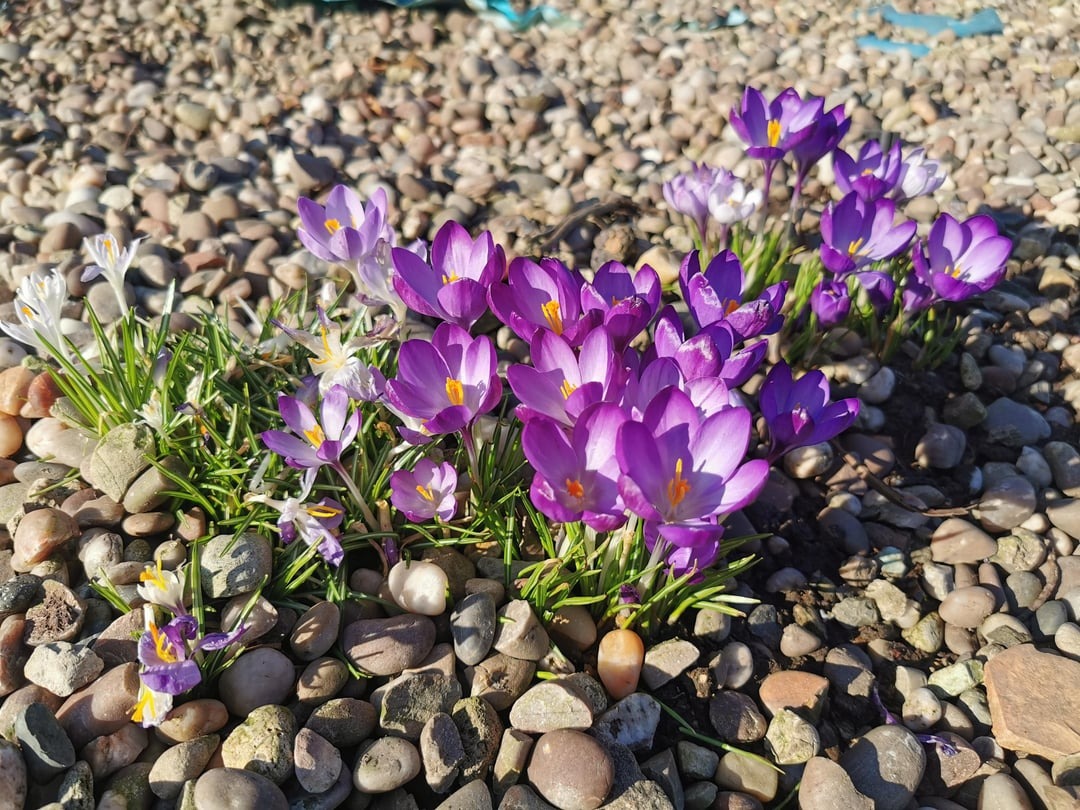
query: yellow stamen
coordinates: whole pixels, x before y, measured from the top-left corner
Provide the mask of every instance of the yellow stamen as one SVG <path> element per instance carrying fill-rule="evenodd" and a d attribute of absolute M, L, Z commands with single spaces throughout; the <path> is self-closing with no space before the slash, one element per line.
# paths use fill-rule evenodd
<path fill-rule="evenodd" d="M 864 176 L 868 176 L 872 175 L 874 170 L 871 168 L 866 168 L 862 170 L 861 175 Z"/>
<path fill-rule="evenodd" d="M 109 263 L 111 264 L 115 263 L 116 259 L 115 243 L 112 239 L 107 237 L 103 241 L 103 246 L 107 255 Z"/>
<path fill-rule="evenodd" d="M 859 251 L 863 244 L 864 240 L 861 237 L 849 243 L 848 252 L 849 257 L 854 257 Z"/>
<path fill-rule="evenodd" d="M 144 687 L 132 714 L 132 722 L 141 723 L 146 715 L 155 716 L 154 694 L 152 690 Z"/>
<path fill-rule="evenodd" d="M 567 478 L 566 481 L 566 490 L 571 497 L 579 499 L 584 497 L 584 488 L 579 480 Z"/>
<path fill-rule="evenodd" d="M 140 583 L 150 582 L 159 589 L 165 590 L 167 586 L 164 578 L 161 560 L 159 559 L 156 564 L 156 568 L 147 568 L 142 571 L 139 576 Z"/>
<path fill-rule="evenodd" d="M 36 319 L 36 314 L 29 306 L 25 305 L 21 308 L 22 313 L 29 319 Z"/>
<path fill-rule="evenodd" d="M 431 503 L 434 503 L 434 494 L 430 487 L 425 487 L 417 483 L 416 490 L 422 498 Z"/>
<path fill-rule="evenodd" d="M 328 232 L 328 233 L 332 234 L 338 231 L 342 227 L 340 222 L 336 219 L 330 218 L 325 221 L 325 226 Z"/>
<path fill-rule="evenodd" d="M 328 505 L 316 504 L 307 507 L 305 511 L 311 516 L 320 519 L 325 519 L 334 517 L 342 513 L 343 510 Z"/>
<path fill-rule="evenodd" d="M 691 488 L 689 483 L 682 477 L 683 465 L 683 461 L 681 458 L 676 461 L 674 477 L 668 482 L 667 493 L 670 502 L 672 506 L 676 506 L 684 499 Z"/>
<path fill-rule="evenodd" d="M 320 425 L 316 424 L 311 429 L 304 431 L 304 435 L 317 450 L 325 440 L 325 434 Z"/>
<path fill-rule="evenodd" d="M 946 265 L 945 272 L 946 274 L 954 278 L 959 279 L 963 272 L 962 265 L 958 264 L 954 266 L 950 265 Z"/>
<path fill-rule="evenodd" d="M 321 337 L 324 350 L 326 356 L 321 358 L 315 358 L 311 360 L 312 365 L 323 365 L 329 363 L 332 358 L 333 352 L 329 344 L 329 333 L 327 327 L 321 325 Z"/>
<path fill-rule="evenodd" d="M 541 307 L 544 317 L 554 333 L 560 336 L 563 332 L 563 324 L 560 313 L 560 305 L 556 300 L 551 300 Z"/>
<path fill-rule="evenodd" d="M 571 394 L 576 390 L 577 386 L 574 385 L 565 379 L 560 387 L 560 391 L 565 399 L 568 399 Z"/>
<path fill-rule="evenodd" d="M 452 406 L 460 406 L 464 404 L 464 391 L 462 383 L 458 380 L 448 377 L 445 386 L 447 397 Z"/>
<path fill-rule="evenodd" d="M 768 142 L 770 147 L 776 147 L 782 133 L 782 128 L 780 122 L 776 120 L 770 120 L 767 125 L 767 134 Z"/>
<path fill-rule="evenodd" d="M 171 643 L 166 635 L 160 632 L 155 624 L 150 624 L 149 629 L 154 643 L 155 649 L 160 659 L 165 663 L 175 663 L 179 660 L 174 652 L 171 648 Z"/>
<path fill-rule="evenodd" d="M 448 275 L 444 274 L 442 277 L 442 282 L 445 286 L 461 279 L 456 273 L 452 272 Z"/>

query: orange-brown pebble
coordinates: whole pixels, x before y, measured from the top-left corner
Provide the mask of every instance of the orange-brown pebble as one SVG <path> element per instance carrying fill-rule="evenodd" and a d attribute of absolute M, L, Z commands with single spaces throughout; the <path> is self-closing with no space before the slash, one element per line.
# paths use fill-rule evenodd
<path fill-rule="evenodd" d="M 47 372 L 41 372 L 29 384 L 26 394 L 26 401 L 20 409 L 20 415 L 26 418 L 37 419 L 50 415 L 50 410 L 61 393 L 51 373 Z"/>
<path fill-rule="evenodd" d="M 597 668 L 599 677 L 612 698 L 619 700 L 633 693 L 637 688 L 643 664 L 645 652 L 643 641 L 637 633 L 628 629 L 619 629 L 608 632 L 601 640 L 598 649 Z"/>
<path fill-rule="evenodd" d="M 16 416 L 26 402 L 29 387 L 36 375 L 35 372 L 24 366 L 15 366 L 0 371 L 0 413 Z"/>
<path fill-rule="evenodd" d="M 8 458 L 18 452 L 23 443 L 23 432 L 18 420 L 14 417 L 0 412 L 0 458 Z"/>

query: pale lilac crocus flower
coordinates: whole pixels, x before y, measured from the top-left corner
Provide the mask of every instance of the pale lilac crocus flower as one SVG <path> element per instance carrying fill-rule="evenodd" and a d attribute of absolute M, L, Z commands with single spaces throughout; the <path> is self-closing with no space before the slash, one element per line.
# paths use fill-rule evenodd
<path fill-rule="evenodd" d="M 903 158 L 897 183 L 893 188 L 891 194 L 898 202 L 905 202 L 920 196 L 931 194 L 943 184 L 947 175 L 940 163 L 926 157 L 925 150 L 918 146 Z"/>
<path fill-rule="evenodd" d="M 452 520 L 457 508 L 455 494 L 458 478 L 455 468 L 447 462 L 438 464 L 424 457 L 416 463 L 412 471 L 400 470 L 393 473 L 390 478 L 392 504 L 412 522 L 420 523 L 437 518 L 445 523 Z"/>

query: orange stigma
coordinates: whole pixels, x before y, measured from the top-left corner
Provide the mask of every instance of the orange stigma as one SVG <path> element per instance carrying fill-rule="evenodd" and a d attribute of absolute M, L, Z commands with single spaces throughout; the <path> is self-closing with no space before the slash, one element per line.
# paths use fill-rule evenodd
<path fill-rule="evenodd" d="M 780 139 L 782 132 L 782 128 L 780 122 L 776 120 L 770 120 L 767 125 L 767 133 L 768 143 L 770 147 L 776 147 Z"/>
<path fill-rule="evenodd" d="M 689 482 L 682 477 L 683 467 L 683 462 L 681 458 L 676 461 L 674 477 L 668 482 L 667 491 L 668 499 L 672 506 L 677 506 L 686 496 L 691 488 Z"/>
<path fill-rule="evenodd" d="M 581 499 L 584 495 L 584 487 L 578 479 L 567 478 L 565 483 L 567 492 L 572 498 Z"/>
<path fill-rule="evenodd" d="M 560 305 L 556 300 L 551 300 L 541 307 L 544 317 L 554 333 L 561 336 L 563 332 L 563 324 L 560 313 Z"/>

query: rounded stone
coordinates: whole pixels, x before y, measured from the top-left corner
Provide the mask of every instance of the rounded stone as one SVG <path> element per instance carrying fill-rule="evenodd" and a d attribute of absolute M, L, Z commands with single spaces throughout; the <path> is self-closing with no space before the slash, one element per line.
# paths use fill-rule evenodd
<path fill-rule="evenodd" d="M 211 698 L 202 698 L 189 701 L 175 707 L 167 713 L 163 721 L 155 730 L 156 735 L 163 743 L 174 744 L 190 741 L 205 735 L 209 735 L 224 728 L 228 721 L 228 710 L 223 702 Z"/>
<path fill-rule="evenodd" d="M 305 726 L 326 739 L 338 748 L 348 748 L 356 745 L 369 737 L 376 728 L 378 718 L 376 708 L 369 702 L 353 698 L 346 697 L 332 699 L 314 709 L 306 722 Z"/>
<path fill-rule="evenodd" d="M 876 810 L 902 810 L 906 808 L 923 776 L 926 764 L 926 756 L 921 744 L 914 734 L 899 725 L 883 725 L 871 729 L 840 757 L 839 765 L 847 772 L 854 787 L 865 796 L 874 797 Z"/>
<path fill-rule="evenodd" d="M 369 794 L 386 793 L 402 786 L 417 776 L 421 769 L 421 756 L 415 745 L 405 739 L 393 737 L 385 737 L 376 740 L 363 749 L 353 771 L 353 784 L 360 792 Z"/>
<path fill-rule="evenodd" d="M 261 647 L 243 653 L 222 675 L 219 681 L 219 696 L 232 715 L 245 717 L 256 707 L 285 702 L 293 689 L 295 677 L 294 664 L 284 653 L 270 647 Z"/>
<path fill-rule="evenodd" d="M 332 602 L 323 600 L 317 603 L 307 610 L 297 621 L 289 637 L 290 646 L 299 659 L 306 661 L 311 661 L 323 655 L 332 647 L 338 636 L 341 618 L 340 608 Z"/>
<path fill-rule="evenodd" d="M 261 774 L 276 784 L 281 784 L 294 773 L 293 746 L 297 730 L 296 720 L 291 712 L 283 706 L 269 705 L 254 708 L 243 722 L 232 731 L 221 745 L 221 758 L 225 767 L 243 768 Z"/>
<path fill-rule="evenodd" d="M 284 794 L 278 786 L 261 774 L 248 770 L 226 767 L 212 769 L 201 775 L 195 785 L 193 796 L 194 810 L 250 810 L 254 808 L 261 810 L 288 810 L 289 804 Z"/>
<path fill-rule="evenodd" d="M 472 666 L 482 661 L 491 648 L 496 628 L 496 609 L 495 602 L 491 595 L 485 592 L 469 594 L 458 602 L 450 618 L 450 627 L 453 638 L 455 654 L 463 665 Z"/>
<path fill-rule="evenodd" d="M 207 597 L 212 599 L 232 597 L 252 591 L 264 578 L 272 573 L 272 548 L 269 540 L 253 532 L 245 532 L 238 535 L 218 535 L 207 542 L 200 556 L 200 571 L 203 590 Z"/>
<path fill-rule="evenodd" d="M 583 732 L 569 729 L 560 729 L 543 734 L 535 744 L 527 772 L 529 781 L 545 799 L 563 810 L 594 810 L 602 805 L 614 784 L 615 772 L 613 762 L 605 749 L 597 740 Z"/>
<path fill-rule="evenodd" d="M 74 518 L 59 509 L 46 507 L 27 513 L 19 523 L 14 534 L 14 552 L 11 566 L 17 570 L 26 570 L 48 558 L 79 534 L 79 528 Z"/>
<path fill-rule="evenodd" d="M 180 794 L 185 782 L 197 778 L 202 772 L 218 747 L 220 739 L 217 735 L 212 734 L 181 743 L 165 750 L 155 761 L 149 775 L 149 783 L 151 791 L 160 798 L 168 800 L 176 799 Z"/>
<path fill-rule="evenodd" d="M 303 789 L 312 794 L 317 794 L 329 790 L 337 781 L 343 766 L 340 751 L 324 738 L 307 728 L 301 728 L 294 741 L 294 764 L 297 780 Z"/>
<path fill-rule="evenodd" d="M 342 640 L 342 648 L 353 665 L 372 675 L 395 675 L 405 669 L 417 666 L 428 654 L 434 645 L 436 632 L 434 623 L 429 617 L 413 614 L 407 614 L 383 619 L 362 619 L 346 626 Z"/>
<path fill-rule="evenodd" d="M 939 607 L 939 614 L 946 623 L 959 627 L 970 628 L 976 627 L 994 611 L 996 599 L 992 591 L 982 586 L 970 586 L 957 589 L 948 594 Z"/>

